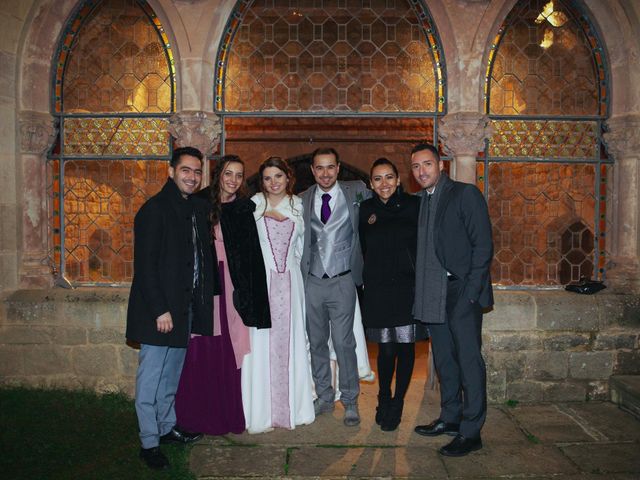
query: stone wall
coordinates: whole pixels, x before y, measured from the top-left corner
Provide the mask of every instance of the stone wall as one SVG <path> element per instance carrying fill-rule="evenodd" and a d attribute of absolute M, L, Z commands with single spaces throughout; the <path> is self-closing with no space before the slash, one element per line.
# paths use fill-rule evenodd
<path fill-rule="evenodd" d="M 497 291 L 495 310 L 485 316 L 484 339 L 490 402 L 502 402 L 506 400 L 533 401 L 582 401 L 586 399 L 606 399 L 608 395 L 608 379 L 613 374 L 640 374 L 640 297 L 602 293 L 592 296 L 581 296 L 560 291 Z M 94 389 L 98 391 L 123 391 L 132 396 L 137 362 L 137 350 L 125 344 L 124 335 L 128 291 L 124 289 L 106 289 L 24 290 L 5 295 L 0 304 L 0 384 L 21 384 Z"/>

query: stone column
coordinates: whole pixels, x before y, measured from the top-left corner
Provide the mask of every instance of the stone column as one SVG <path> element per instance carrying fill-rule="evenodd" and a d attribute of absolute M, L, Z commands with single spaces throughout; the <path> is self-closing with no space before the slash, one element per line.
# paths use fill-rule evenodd
<path fill-rule="evenodd" d="M 215 114 L 211 112 L 195 111 L 182 111 L 174 115 L 170 118 L 169 131 L 176 140 L 177 147 L 182 147 L 191 146 L 197 148 L 202 152 L 207 160 L 218 146 L 221 140 L 221 134 L 222 130 L 220 118 Z M 202 186 L 209 185 L 210 177 L 209 161 L 205 161 L 203 167 L 203 175 Z"/>
<path fill-rule="evenodd" d="M 609 179 L 608 188 L 612 190 L 609 196 L 610 200 L 606 210 L 613 230 L 607 233 L 606 244 L 610 257 L 606 274 L 607 283 L 616 290 L 630 292 L 640 292 L 640 126 L 640 114 L 630 114 L 612 118 L 607 122 L 609 131 L 603 135 L 609 153 L 615 160 L 613 179 Z"/>
<path fill-rule="evenodd" d="M 22 242 L 19 247 L 20 263 L 19 280 L 21 288 L 46 287 L 52 286 L 53 278 L 49 256 L 50 232 L 49 232 L 46 152 L 53 143 L 57 130 L 52 115 L 43 112 L 21 111 L 18 116 L 19 120 L 20 168 L 22 180 L 21 211 L 20 237 Z"/>
<path fill-rule="evenodd" d="M 454 157 L 451 173 L 454 180 L 476 185 L 476 157 L 478 152 L 484 150 L 484 140 L 491 135 L 492 129 L 487 116 L 476 112 L 456 112 L 445 116 L 440 123 L 439 134 L 443 141 L 444 149 L 447 154 Z"/>

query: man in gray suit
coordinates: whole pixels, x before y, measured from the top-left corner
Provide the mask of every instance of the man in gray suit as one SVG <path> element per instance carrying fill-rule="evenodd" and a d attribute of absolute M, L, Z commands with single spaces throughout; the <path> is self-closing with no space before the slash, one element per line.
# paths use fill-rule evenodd
<path fill-rule="evenodd" d="M 303 201 L 305 226 L 304 245 L 301 268 L 305 285 L 306 301 L 307 329 L 310 345 L 312 371 L 317 397 L 314 406 L 316 416 L 334 410 L 334 390 L 331 383 L 331 373 L 328 342 L 330 335 L 337 358 L 341 399 L 345 409 L 344 425 L 355 426 L 361 422 L 358 411 L 359 379 L 356 355 L 356 343 L 353 330 L 355 304 L 357 296 L 356 285 L 362 285 L 363 261 L 358 232 L 358 217 L 359 203 L 371 195 L 362 181 L 337 181 L 340 166 L 338 154 L 333 148 L 321 148 L 314 151 L 311 167 L 316 183 L 300 195 Z"/>
<path fill-rule="evenodd" d="M 490 275 L 493 247 L 490 218 L 484 197 L 475 185 L 452 181 L 443 170 L 443 163 L 436 148 L 429 144 L 419 144 L 412 150 L 411 167 L 414 178 L 423 187 L 418 229 L 418 247 L 416 263 L 416 284 L 413 314 L 415 318 L 429 325 L 435 365 L 440 380 L 441 408 L 439 418 L 427 425 L 420 425 L 415 428 L 416 433 L 427 436 L 450 435 L 455 437 L 450 443 L 439 449 L 440 454 L 447 456 L 463 456 L 482 447 L 480 432 L 486 417 L 486 371 L 481 349 L 482 310 L 494 304 Z"/>

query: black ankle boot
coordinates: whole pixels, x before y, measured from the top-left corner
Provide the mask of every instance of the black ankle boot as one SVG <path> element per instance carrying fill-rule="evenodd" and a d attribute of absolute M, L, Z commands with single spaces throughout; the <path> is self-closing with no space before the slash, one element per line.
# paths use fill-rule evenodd
<path fill-rule="evenodd" d="M 401 420 L 404 402 L 402 400 L 394 398 L 392 399 L 386 416 L 383 421 L 380 428 L 384 431 L 392 431 L 396 430 Z"/>
<path fill-rule="evenodd" d="M 378 405 L 376 408 L 376 413 L 375 420 L 377 425 L 382 425 L 384 420 L 387 415 L 391 401 L 391 398 L 387 396 L 381 396 L 379 393 L 378 398 Z"/>

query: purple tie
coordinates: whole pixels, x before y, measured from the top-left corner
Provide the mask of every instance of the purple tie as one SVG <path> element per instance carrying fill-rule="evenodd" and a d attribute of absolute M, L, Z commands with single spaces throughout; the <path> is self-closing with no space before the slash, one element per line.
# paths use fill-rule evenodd
<path fill-rule="evenodd" d="M 322 202 L 320 219 L 323 224 L 326 224 L 331 214 L 331 210 L 329 204 L 330 198 L 331 200 L 331 195 L 325 192 L 322 196 Z"/>

